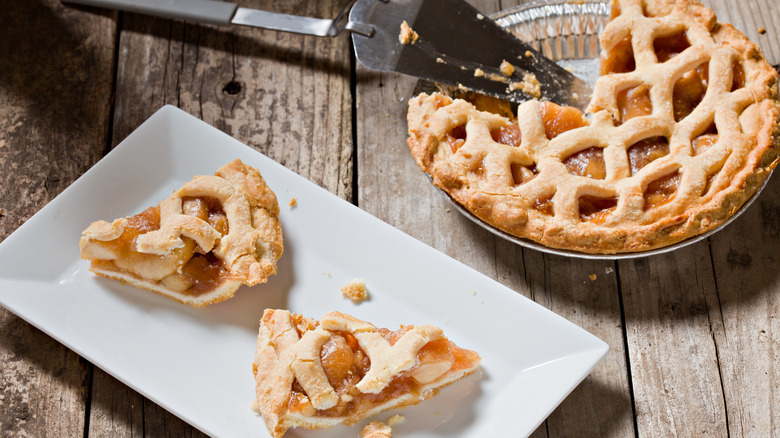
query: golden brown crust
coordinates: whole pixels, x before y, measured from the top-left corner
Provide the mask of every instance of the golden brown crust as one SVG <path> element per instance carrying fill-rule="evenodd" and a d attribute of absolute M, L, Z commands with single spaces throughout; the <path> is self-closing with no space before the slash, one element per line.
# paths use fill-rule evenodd
<path fill-rule="evenodd" d="M 129 225 L 131 218 L 121 218 L 112 222 L 96 221 L 84 230 L 80 243 L 81 257 L 91 261 L 91 270 L 95 273 L 164 295 L 186 304 L 200 307 L 230 298 L 242 284 L 253 285 L 267 281 L 268 277 L 276 272 L 276 263 L 283 251 L 281 228 L 278 217 L 279 209 L 276 198 L 258 171 L 237 159 L 218 170 L 214 176 L 197 176 L 155 207 L 149 215 L 144 229 L 140 231 L 127 242 L 122 241 L 122 233 L 131 232 Z M 192 279 L 182 274 L 191 260 L 203 254 L 203 260 L 212 257 L 224 271 L 209 278 L 215 282 L 207 286 L 198 285 L 199 277 Z M 195 212 L 187 210 L 193 205 L 201 206 L 214 201 L 219 219 L 215 219 L 210 208 L 202 207 Z"/>
<path fill-rule="evenodd" d="M 479 355 L 459 348 L 445 339 L 440 328 L 432 326 L 405 326 L 397 334 L 381 330 L 369 323 L 338 312 L 327 313 L 318 321 L 291 314 L 288 310 L 266 309 L 262 317 L 253 369 L 255 375 L 257 406 L 272 436 L 281 437 L 290 427 L 319 428 L 342 424 L 349 425 L 386 410 L 415 404 L 431 397 L 441 388 L 473 372 L 479 365 Z M 327 365 L 332 357 L 343 365 L 346 356 L 351 367 L 344 373 L 342 365 Z M 352 360 L 364 356 L 368 361 L 361 360 L 362 366 L 356 368 Z M 356 345 L 347 347 L 349 341 Z M 294 399 L 297 406 L 291 408 Z"/>
<path fill-rule="evenodd" d="M 506 232 L 551 247 L 590 253 L 636 252 L 667 246 L 713 229 L 728 219 L 755 193 L 777 163 L 780 144 L 777 72 L 766 62 L 758 47 L 732 26 L 717 21 L 713 12 L 693 0 L 662 1 L 620 0 L 614 10 L 618 13 L 602 33 L 602 68 L 614 58 L 614 53 L 628 40 L 635 67 L 602 75 L 596 85 L 589 109 L 592 114 L 590 124 L 547 139 L 538 101 L 525 102 L 518 108 L 517 121 L 476 110 L 470 103 L 438 95 L 420 95 L 409 101 L 409 134 L 408 144 L 420 168 L 431 175 L 434 183 L 480 218 Z M 676 83 L 684 74 L 703 65 L 708 69 L 707 89 L 693 111 L 677 121 L 673 99 Z M 669 152 L 636 171 L 629 167 L 628 149 L 643 139 L 666 137 Z M 597 148 L 603 154 L 606 174 L 602 179 L 573 173 L 564 164 L 568 158 L 588 148 Z M 620 92 L 645 84 L 653 111 L 643 116 L 622 120 Z M 650 185 L 677 172 L 680 181 L 669 201 L 648 207 L 645 195 Z M 658 62 L 654 41 L 681 34 L 691 45 L 672 58 Z M 614 206 L 597 221 L 582 215 L 582 198 L 616 201 Z M 491 134 L 502 127 L 517 123 L 523 139 L 516 148 L 494 141 Z M 695 153 L 692 143 L 710 129 L 718 140 L 703 153 Z M 465 126 L 464 143 L 452 148 L 451 132 Z M 519 178 L 513 171 L 522 168 L 530 177 Z"/>

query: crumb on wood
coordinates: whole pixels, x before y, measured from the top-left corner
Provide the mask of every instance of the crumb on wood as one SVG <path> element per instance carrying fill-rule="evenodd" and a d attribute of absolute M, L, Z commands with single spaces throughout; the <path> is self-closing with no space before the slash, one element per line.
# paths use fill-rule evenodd
<path fill-rule="evenodd" d="M 405 20 L 401 23 L 400 28 L 399 41 L 403 44 L 412 45 L 416 43 L 419 38 L 419 36 L 408 24 Z"/>
<path fill-rule="evenodd" d="M 436 60 L 437 63 L 444 64 L 445 62 L 445 60 L 443 58 L 439 57 L 437 57 Z"/>
<path fill-rule="evenodd" d="M 475 68 L 474 75 L 476 77 L 481 77 L 485 75 L 485 73 L 482 69 L 478 68 L 476 70 Z"/>
<path fill-rule="evenodd" d="M 392 435 L 392 427 L 389 425 L 379 421 L 372 421 L 365 426 L 361 431 L 361 438 L 390 438 Z"/>
<path fill-rule="evenodd" d="M 597 275 L 594 273 L 593 273 L 588 276 L 588 277 L 591 281 L 595 281 L 597 279 Z"/>
<path fill-rule="evenodd" d="M 340 290 L 344 297 L 348 298 L 354 302 L 359 303 L 367 299 L 368 299 L 368 292 L 365 284 L 365 280 L 361 278 L 356 278 L 346 283 Z"/>
<path fill-rule="evenodd" d="M 758 28 L 758 33 L 763 35 L 764 34 L 766 33 L 766 28 L 762 27 Z"/>

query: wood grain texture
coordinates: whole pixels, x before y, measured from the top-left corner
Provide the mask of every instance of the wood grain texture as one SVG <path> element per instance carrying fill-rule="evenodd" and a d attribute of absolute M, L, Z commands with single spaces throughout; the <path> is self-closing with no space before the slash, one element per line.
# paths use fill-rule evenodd
<path fill-rule="evenodd" d="M 759 200 L 734 223 L 712 239 L 712 250 L 716 287 L 708 296 L 708 308 L 720 308 L 720 319 L 711 318 L 722 378 L 731 436 L 780 436 L 780 322 L 780 279 L 777 268 L 780 261 L 780 180 L 775 177 L 770 182 Z"/>
<path fill-rule="evenodd" d="M 726 436 L 726 413 L 722 394 L 716 347 L 710 330 L 711 322 L 706 296 L 715 288 L 707 244 L 703 243 L 679 250 L 670 254 L 619 263 L 622 292 L 638 430 L 641 436 L 698 436 L 704 434 Z M 717 315 L 717 309 L 711 311 Z"/>
<path fill-rule="evenodd" d="M 352 198 L 352 138 L 349 45 L 346 35 L 338 38 L 318 38 L 234 26 L 226 28 L 188 24 L 126 13 L 123 17 L 119 53 L 113 144 L 118 143 L 151 114 L 165 104 L 178 106 L 345 199 Z M 241 2 L 242 6 L 314 16 L 335 16 L 339 10 L 339 1 L 312 2 L 299 0 L 294 2 Z"/>
<path fill-rule="evenodd" d="M 0 132 L 0 239 L 4 239 L 32 215 L 63 190 L 101 157 L 107 143 L 112 82 L 114 26 L 109 16 L 65 8 L 56 0 L 4 3 L 0 23 Z M 71 351 L 9 312 L 0 309 L 0 392 L 0 435 L 5 437 L 22 436 L 83 436 L 90 365 Z"/>

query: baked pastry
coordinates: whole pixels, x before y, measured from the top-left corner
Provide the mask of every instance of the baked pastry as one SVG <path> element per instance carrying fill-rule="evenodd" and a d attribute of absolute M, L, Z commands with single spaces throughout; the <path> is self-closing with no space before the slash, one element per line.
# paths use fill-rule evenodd
<path fill-rule="evenodd" d="M 198 307 L 229 299 L 241 284 L 253 285 L 265 282 L 276 270 L 276 263 L 283 251 L 282 233 L 278 217 L 279 209 L 275 195 L 267 185 L 258 170 L 246 165 L 237 159 L 217 170 L 214 176 L 197 176 L 159 204 L 131 217 L 118 219 L 110 223 L 101 220 L 94 222 L 84 230 L 80 241 L 81 257 L 91 262 L 90 269 L 94 273 L 165 295 L 183 303 Z"/>
<path fill-rule="evenodd" d="M 578 110 L 535 100 L 521 103 L 515 116 L 500 105 L 451 98 L 438 93 L 418 95 L 408 103 L 409 147 L 421 169 L 430 174 L 434 183 L 479 218 L 508 233 L 552 247 L 588 253 L 636 252 L 667 246 L 713 229 L 728 219 L 756 192 L 778 162 L 778 75 L 755 44 L 729 24 L 718 22 L 713 11 L 692 0 L 615 0 L 611 20 L 600 37 L 602 50 L 600 74 L 585 118 Z"/>
<path fill-rule="evenodd" d="M 402 326 L 398 331 L 377 328 L 372 324 L 338 312 L 327 313 L 319 321 L 283 310 L 266 309 L 261 320 L 256 355 L 253 365 L 258 409 L 273 437 L 281 437 L 289 427 L 301 427 L 313 429 L 343 424 L 349 425 L 387 409 L 416 404 L 435 395 L 438 389 L 472 373 L 480 364 L 478 353 L 460 348 L 445 338 L 440 328 L 428 325 L 416 326 Z"/>

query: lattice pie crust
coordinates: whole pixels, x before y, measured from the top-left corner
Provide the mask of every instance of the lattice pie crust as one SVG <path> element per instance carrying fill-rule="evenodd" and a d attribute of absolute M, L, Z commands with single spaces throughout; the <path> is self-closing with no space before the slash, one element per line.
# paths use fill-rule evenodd
<path fill-rule="evenodd" d="M 258 170 L 246 165 L 238 159 L 217 170 L 214 176 L 197 176 L 159 204 L 131 217 L 118 219 L 110 223 L 101 220 L 93 223 L 83 231 L 80 245 L 82 258 L 92 261 L 90 269 L 95 273 L 165 295 L 184 303 L 199 307 L 231 298 L 241 284 L 253 285 L 264 282 L 276 271 L 276 263 L 283 251 L 281 228 L 278 218 L 279 208 L 275 195 L 268 187 Z"/>
<path fill-rule="evenodd" d="M 420 168 L 431 175 L 434 183 L 480 218 L 506 232 L 552 247 L 591 253 L 635 252 L 666 246 L 717 227 L 736 212 L 760 186 L 778 162 L 778 127 L 777 72 L 768 64 L 757 46 L 729 24 L 718 22 L 713 12 L 693 0 L 618 0 L 613 6 L 613 18 L 600 37 L 602 49 L 601 70 L 588 111 L 589 121 L 576 110 L 534 100 L 519 105 L 516 117 L 478 99 L 470 102 L 437 94 L 421 94 L 409 102 L 409 146 Z"/>
<path fill-rule="evenodd" d="M 472 372 L 478 367 L 481 358 L 474 352 L 462 349 L 445 338 L 440 328 L 432 326 L 402 326 L 397 332 L 377 328 L 372 324 L 338 312 L 327 313 L 318 321 L 284 310 L 267 309 L 262 317 L 253 369 L 255 374 L 258 408 L 272 436 L 279 438 L 291 427 L 319 428 L 342 424 L 348 425 L 385 410 L 418 403 L 435 395 L 438 389 L 455 381 Z"/>

